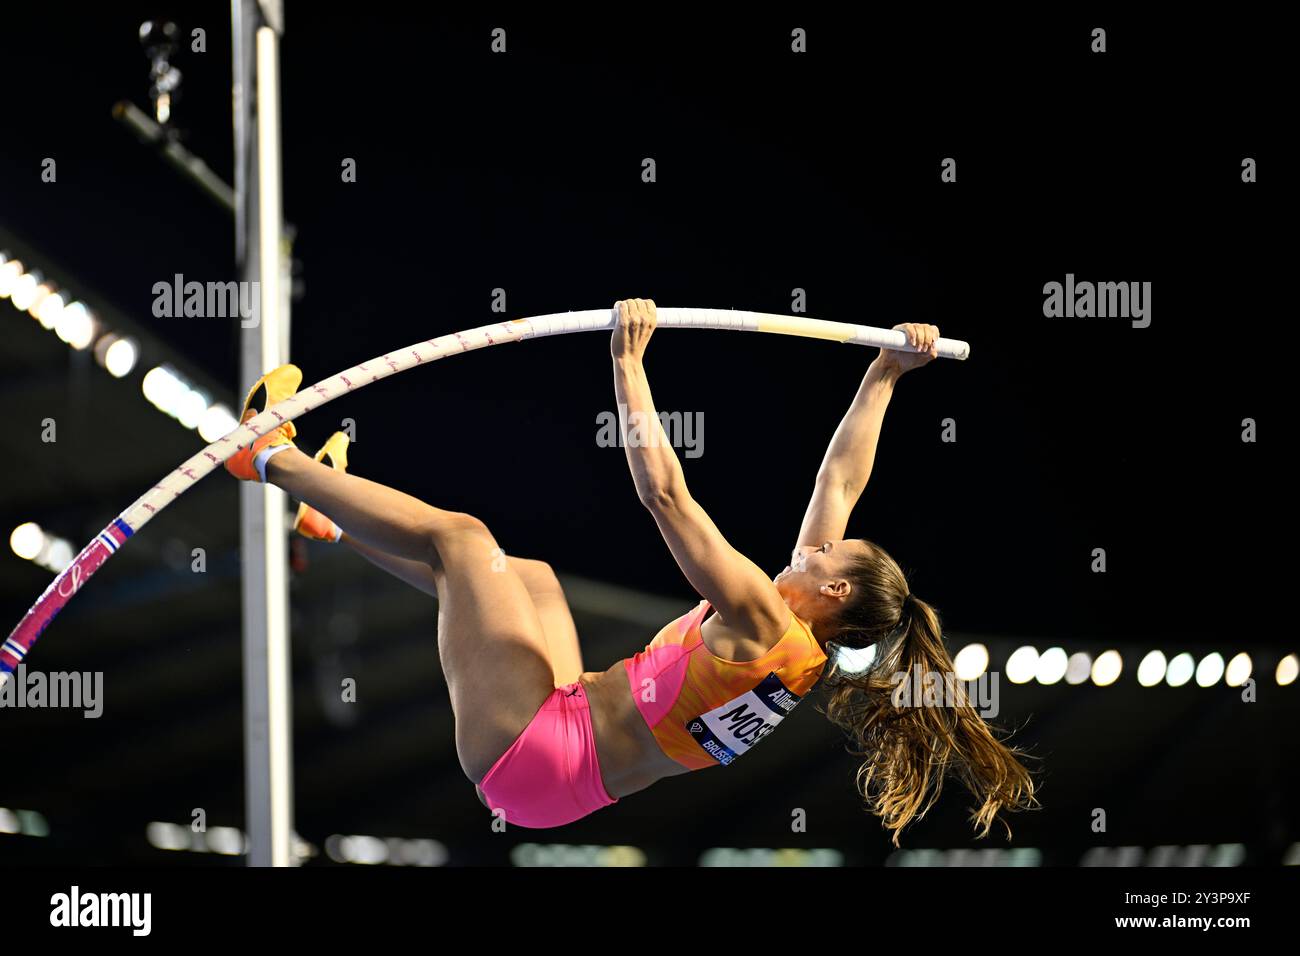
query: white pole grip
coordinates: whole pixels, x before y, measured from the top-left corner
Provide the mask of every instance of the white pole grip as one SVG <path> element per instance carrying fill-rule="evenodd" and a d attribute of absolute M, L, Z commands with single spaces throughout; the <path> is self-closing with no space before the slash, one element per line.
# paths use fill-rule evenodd
<path fill-rule="evenodd" d="M 734 310 L 662 307 L 657 309 L 658 326 L 665 327 L 769 332 L 909 352 L 916 352 L 908 345 L 906 333 L 900 331 L 818 319 Z M 535 330 L 523 337 L 538 337 L 582 331 L 612 330 L 617 322 L 616 308 L 605 310 L 590 310 L 544 315 L 524 320 Z M 970 345 L 964 341 L 940 337 L 936 342 L 939 357 L 963 360 L 969 357 Z"/>

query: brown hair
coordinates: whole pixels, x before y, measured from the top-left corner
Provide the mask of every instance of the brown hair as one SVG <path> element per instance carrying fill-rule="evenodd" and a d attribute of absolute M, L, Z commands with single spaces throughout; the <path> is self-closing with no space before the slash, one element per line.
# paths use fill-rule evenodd
<path fill-rule="evenodd" d="M 953 661 L 943 643 L 940 619 L 933 607 L 913 597 L 900 567 L 884 550 L 867 541 L 868 554 L 856 558 L 846 574 L 854 588 L 827 641 L 858 650 L 875 645 L 874 657 L 865 672 L 851 672 L 838 667 L 833 654 L 821 683 L 829 698 L 821 711 L 848 735 L 850 752 L 865 759 L 857 774 L 857 783 L 869 811 L 880 817 L 898 847 L 901 830 L 926 814 L 938 799 L 946 776 L 956 777 L 978 800 L 971 817 L 979 838 L 986 837 L 998 813 L 1038 807 L 1033 779 L 1020 761 L 1026 752 L 1003 744 L 969 702 L 962 683 L 955 678 Z M 953 706 L 922 706 L 919 700 L 900 707 L 895 698 L 901 681 L 932 680 L 939 674 L 945 689 L 953 694 Z M 1010 840 L 1010 826 L 1001 821 Z"/>

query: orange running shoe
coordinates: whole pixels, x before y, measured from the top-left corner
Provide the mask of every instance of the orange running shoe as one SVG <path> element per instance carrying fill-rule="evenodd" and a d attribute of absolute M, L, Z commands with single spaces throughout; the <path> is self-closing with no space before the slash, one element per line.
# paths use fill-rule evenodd
<path fill-rule="evenodd" d="M 332 520 L 316 509 L 302 501 L 299 506 L 292 529 L 310 539 L 337 542 L 341 536 L 341 530 Z M 347 465 L 346 454 L 350 439 L 344 431 L 334 432 L 313 458 L 318 462 L 328 458 L 331 466 L 335 471 L 346 472 Z"/>
<path fill-rule="evenodd" d="M 285 364 L 263 375 L 251 388 L 246 398 L 240 420 L 242 424 L 281 401 L 295 395 L 302 380 L 302 370 L 291 364 Z M 287 421 L 255 439 L 249 446 L 241 448 L 223 464 L 225 469 L 236 478 L 248 481 L 263 482 L 264 478 L 257 468 L 255 460 L 260 452 L 269 447 L 282 446 L 293 447 L 293 439 L 296 435 L 296 428 L 291 421 Z M 259 390 L 265 392 L 265 400 L 260 411 L 252 406 Z"/>

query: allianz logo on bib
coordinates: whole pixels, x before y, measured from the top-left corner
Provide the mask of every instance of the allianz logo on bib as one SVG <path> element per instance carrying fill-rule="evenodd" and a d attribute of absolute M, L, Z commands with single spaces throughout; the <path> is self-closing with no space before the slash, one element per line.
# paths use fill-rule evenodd
<path fill-rule="evenodd" d="M 765 695 L 771 702 L 775 706 L 787 713 L 793 709 L 799 702 L 801 698 L 793 694 L 782 686 L 778 689 L 774 690 L 770 693 Z"/>
<path fill-rule="evenodd" d="M 799 702 L 801 698 L 787 689 L 773 671 L 754 689 L 688 722 L 687 729 L 708 755 L 726 767 L 760 740 L 769 735 Z"/>

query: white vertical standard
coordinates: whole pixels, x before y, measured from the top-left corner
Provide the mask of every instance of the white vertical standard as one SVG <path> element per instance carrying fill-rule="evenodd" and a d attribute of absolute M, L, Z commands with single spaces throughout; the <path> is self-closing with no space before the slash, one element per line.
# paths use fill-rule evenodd
<path fill-rule="evenodd" d="M 241 486 L 241 525 L 244 550 L 244 617 L 245 744 L 247 863 L 254 866 L 293 866 L 292 701 L 288 623 L 288 544 L 285 523 L 287 499 L 283 491 L 271 486 Z M 255 94 L 250 112 L 256 116 L 254 169 L 249 170 L 249 197 L 257 206 L 245 205 L 247 230 L 257 237 L 244 248 L 248 260 L 245 279 L 254 273 L 259 284 L 257 324 L 243 330 L 241 372 L 247 382 L 287 361 L 288 317 L 281 291 L 282 218 L 278 70 L 278 37 L 270 27 L 260 26 L 255 33 Z M 252 20 L 256 14 L 245 5 L 245 16 Z"/>

